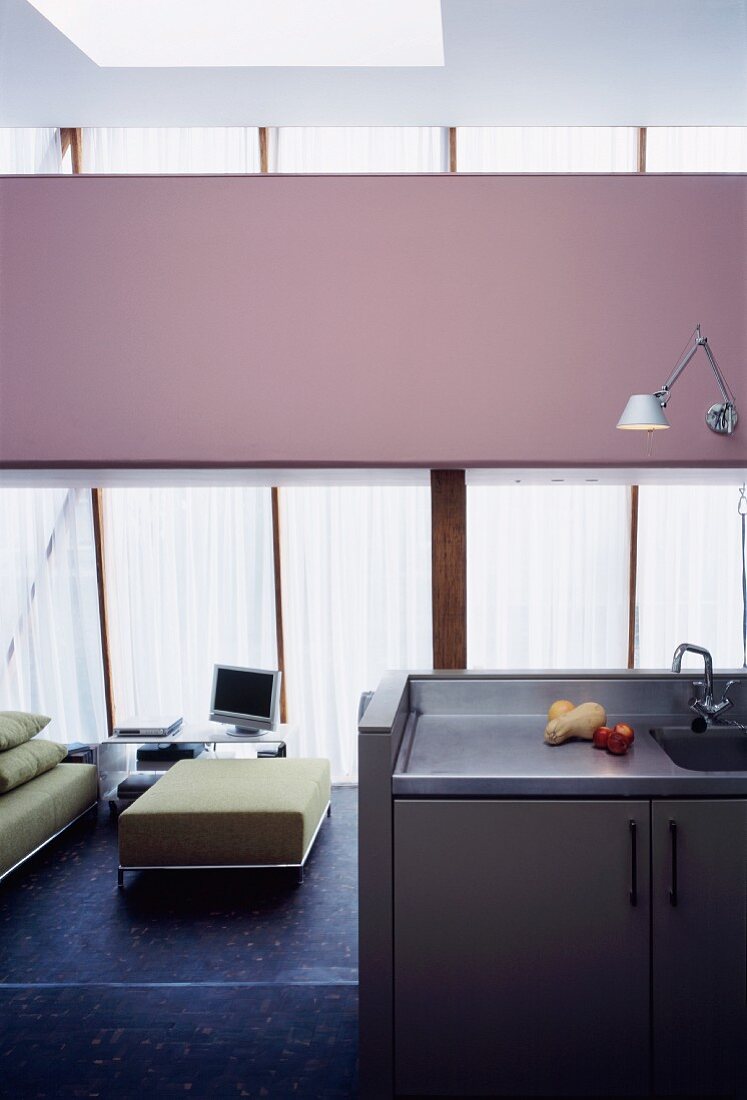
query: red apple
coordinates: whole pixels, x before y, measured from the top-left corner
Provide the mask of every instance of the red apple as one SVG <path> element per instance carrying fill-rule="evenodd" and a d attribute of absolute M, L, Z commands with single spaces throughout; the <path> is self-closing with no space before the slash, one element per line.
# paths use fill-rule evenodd
<path fill-rule="evenodd" d="M 601 726 L 593 733 L 593 744 L 595 748 L 602 749 L 606 749 L 607 747 L 609 735 L 613 732 L 611 728 L 605 726 Z"/>
<path fill-rule="evenodd" d="M 634 741 L 634 731 L 632 727 L 625 723 L 619 723 L 614 728 L 614 732 L 618 734 L 626 740 L 629 745 Z"/>
<path fill-rule="evenodd" d="M 607 745 L 607 750 L 614 755 L 623 755 L 628 752 L 629 742 L 620 734 L 613 729 L 608 738 Z"/>

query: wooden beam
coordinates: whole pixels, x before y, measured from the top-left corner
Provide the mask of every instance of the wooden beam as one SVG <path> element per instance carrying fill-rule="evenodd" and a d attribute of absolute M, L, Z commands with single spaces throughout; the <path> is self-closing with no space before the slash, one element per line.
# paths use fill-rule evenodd
<path fill-rule="evenodd" d="M 457 127 L 449 127 L 449 173 L 457 173 Z"/>
<path fill-rule="evenodd" d="M 263 174 L 268 174 L 269 170 L 268 135 L 268 127 L 259 127 L 260 171 Z"/>
<path fill-rule="evenodd" d="M 637 590 L 638 532 L 639 498 L 639 485 L 632 485 L 630 501 L 630 541 L 629 564 L 628 631 L 628 659 L 627 666 L 630 670 L 635 667 L 635 645 Z"/>
<path fill-rule="evenodd" d="M 647 127 L 638 127 L 637 144 L 637 173 L 646 173 L 647 143 Z"/>
<path fill-rule="evenodd" d="M 627 667 L 632 670 L 635 666 L 635 645 L 637 589 L 638 539 L 639 490 L 639 485 L 632 485 L 630 501 L 630 537 L 629 570 L 628 621 L 628 648 Z M 647 141 L 647 127 L 638 127 L 637 138 L 637 164 L 636 171 L 642 174 L 646 173 Z"/>
<path fill-rule="evenodd" d="M 82 132 L 81 128 L 75 128 L 72 134 L 72 164 L 73 174 L 80 174 L 84 173 L 83 156 Z"/>
<path fill-rule="evenodd" d="M 465 669 L 466 665 L 466 488 L 465 470 L 431 470 L 433 660 L 435 669 Z"/>
<path fill-rule="evenodd" d="M 100 489 L 94 487 L 91 491 L 92 497 L 93 526 L 97 582 L 101 645 L 104 680 L 108 735 L 112 736 L 115 720 L 111 668 L 105 578 L 105 567 L 103 543 L 103 495 Z"/>
<path fill-rule="evenodd" d="M 280 527 L 280 500 L 278 487 L 271 487 L 274 585 L 276 632 L 277 664 L 282 674 L 280 704 L 280 723 L 287 723 L 287 704 L 286 675 L 284 647 L 283 609 Z M 260 171 L 263 175 L 269 173 L 268 145 L 268 127 L 259 127 Z"/>
<path fill-rule="evenodd" d="M 287 721 L 286 686 L 284 647 L 283 610 L 280 536 L 280 513 L 279 490 L 276 486 L 271 488 L 272 507 L 273 561 L 274 569 L 275 607 L 277 657 L 278 667 L 282 671 L 280 708 L 280 719 L 282 724 Z"/>
<path fill-rule="evenodd" d="M 83 174 L 83 157 L 82 134 L 81 128 L 63 127 L 60 130 L 62 152 L 63 158 L 69 149 L 71 149 L 72 167 L 73 174 Z"/>

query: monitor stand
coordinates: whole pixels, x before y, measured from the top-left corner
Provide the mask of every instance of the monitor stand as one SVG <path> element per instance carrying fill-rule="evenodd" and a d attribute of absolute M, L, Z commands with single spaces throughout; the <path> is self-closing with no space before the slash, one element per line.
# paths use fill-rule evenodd
<path fill-rule="evenodd" d="M 244 739 L 255 740 L 259 740 L 266 736 L 270 731 L 263 730 L 258 728 L 249 728 L 238 726 L 228 726 L 225 732 L 230 736 Z"/>

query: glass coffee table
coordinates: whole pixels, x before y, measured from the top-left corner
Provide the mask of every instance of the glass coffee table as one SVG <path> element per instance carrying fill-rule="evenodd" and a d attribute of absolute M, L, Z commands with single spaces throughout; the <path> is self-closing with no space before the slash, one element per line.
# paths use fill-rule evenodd
<path fill-rule="evenodd" d="M 294 726 L 283 724 L 274 731 L 257 735 L 237 735 L 228 731 L 232 728 L 220 723 L 185 723 L 171 736 L 161 739 L 139 736 L 109 737 L 98 746 L 99 798 L 107 803 L 113 817 L 158 781 L 161 775 L 180 759 L 225 759 L 278 758 L 287 756 L 286 738 L 293 735 Z M 187 745 L 193 750 L 185 755 Z M 137 753 L 147 746 L 147 752 Z"/>

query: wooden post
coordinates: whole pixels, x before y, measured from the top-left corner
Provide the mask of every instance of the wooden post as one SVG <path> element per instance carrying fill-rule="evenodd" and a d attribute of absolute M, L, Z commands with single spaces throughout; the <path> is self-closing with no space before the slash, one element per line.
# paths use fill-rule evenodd
<path fill-rule="evenodd" d="M 284 649 L 283 612 L 281 562 L 279 491 L 278 487 L 272 487 L 271 491 L 272 503 L 272 518 L 273 552 L 275 603 L 277 657 L 278 667 L 282 671 L 280 706 L 280 719 L 282 724 L 287 721 L 286 685 Z"/>
<path fill-rule="evenodd" d="M 63 158 L 69 148 L 71 148 L 72 166 L 72 170 L 75 175 L 83 173 L 83 159 L 82 132 L 81 128 L 64 127 L 60 129 L 62 152 Z"/>
<path fill-rule="evenodd" d="M 638 127 L 637 156 L 637 166 L 636 171 L 639 173 L 646 173 L 647 143 L 647 127 Z"/>
<path fill-rule="evenodd" d="M 457 127 L 449 127 L 449 173 L 457 173 L 457 167 Z"/>
<path fill-rule="evenodd" d="M 102 491 L 94 487 L 91 491 L 92 503 L 93 525 L 98 595 L 100 631 L 108 733 L 111 737 L 115 723 L 115 713 L 112 683 L 105 578 L 105 567 L 103 541 L 103 502 Z"/>
<path fill-rule="evenodd" d="M 466 669 L 466 648 L 466 483 L 464 470 L 431 470 L 433 663 L 435 669 Z"/>
<path fill-rule="evenodd" d="M 91 493 L 92 514 L 99 613 L 101 651 L 104 679 L 105 701 L 108 737 L 112 735 L 115 723 L 115 711 L 111 669 L 105 578 L 105 569 L 103 535 L 103 496 L 100 488 L 92 488 Z M 60 128 L 63 157 L 70 147 L 71 149 L 73 175 L 77 175 L 83 173 L 82 132 L 80 128 Z"/>
<path fill-rule="evenodd" d="M 280 522 L 280 508 L 279 487 L 271 487 L 274 586 L 277 660 L 278 669 L 282 672 L 280 706 L 280 723 L 287 723 L 287 706 L 286 673 L 284 651 L 283 606 L 282 585 Z M 259 127 L 260 174 L 269 174 L 268 127 Z"/>
<path fill-rule="evenodd" d="M 627 667 L 631 669 L 635 667 L 635 645 L 637 586 L 638 532 L 639 498 L 639 486 L 635 484 L 631 486 L 630 509 L 630 544 L 629 567 L 628 624 L 628 648 Z M 647 127 L 638 127 L 637 154 L 637 172 L 642 174 L 646 172 L 647 138 Z"/>
<path fill-rule="evenodd" d="M 259 134 L 260 168 L 260 174 L 269 174 L 268 134 L 268 127 L 259 127 Z"/>

